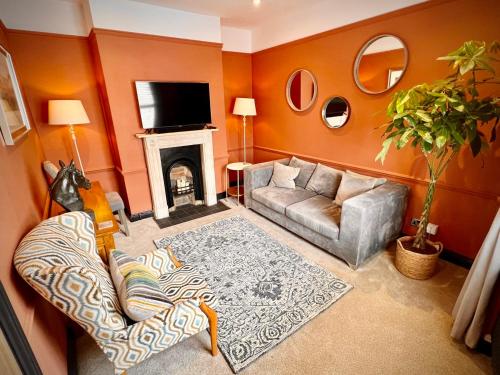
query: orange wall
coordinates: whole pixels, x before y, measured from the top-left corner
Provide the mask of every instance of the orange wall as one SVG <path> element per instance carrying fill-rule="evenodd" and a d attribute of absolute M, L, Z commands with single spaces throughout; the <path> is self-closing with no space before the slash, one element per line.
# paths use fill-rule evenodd
<path fill-rule="evenodd" d="M 229 162 L 243 161 L 243 133 L 242 116 L 232 115 L 235 99 L 237 97 L 252 97 L 252 75 L 251 54 L 228 52 L 222 52 L 223 73 L 226 120 L 227 143 L 229 158 Z M 246 123 L 246 133 L 247 161 L 252 163 L 253 157 L 253 116 L 248 116 Z M 258 102 L 256 105 L 258 114 Z"/>
<path fill-rule="evenodd" d="M 44 155 L 41 142 L 35 126 L 26 136 L 13 146 L 6 146 L 0 140 L 0 242 L 1 246 L 0 267 L 0 277 L 19 320 L 44 374 L 65 374 L 67 370 L 66 353 L 66 341 L 63 316 L 40 297 L 20 278 L 12 265 L 14 251 L 23 236 L 40 221 L 47 188 L 40 164 L 44 159 Z M 9 51 L 12 51 L 10 41 L 6 31 L 0 21 L 0 44 Z M 19 74 L 19 68 L 18 62 L 14 55 L 13 60 Z M 29 106 L 28 111 L 32 124 L 34 123 L 32 113 Z M 21 80 L 21 88 L 26 92 Z"/>
<path fill-rule="evenodd" d="M 409 47 L 409 67 L 396 88 L 407 88 L 419 83 L 445 77 L 450 73 L 446 63 L 436 61 L 437 56 L 442 56 L 460 46 L 464 41 L 473 39 L 491 41 L 499 38 L 498 20 L 500 2 L 491 0 L 460 0 L 456 1 L 436 1 L 417 6 L 256 53 L 252 55 L 253 92 L 260 113 L 254 120 L 254 157 L 257 162 L 293 154 L 342 168 L 350 168 L 360 172 L 384 176 L 407 184 L 412 188 L 404 231 L 411 233 L 413 228 L 409 226 L 409 218 L 419 216 L 426 187 L 424 182 L 427 177 L 424 160 L 417 151 L 409 148 L 398 152 L 391 150 L 384 166 L 373 161 L 381 146 L 381 131 L 374 129 L 385 122 L 385 109 L 394 91 L 378 95 L 367 95 L 357 88 L 352 75 L 353 63 L 359 50 L 367 40 L 376 35 L 390 33 L 400 37 Z M 438 237 L 448 248 L 472 259 L 479 249 L 497 209 L 496 197 L 500 194 L 500 164 L 494 157 L 499 155 L 498 143 L 482 158 L 473 159 L 468 151 L 462 153 L 452 162 L 442 178 L 435 197 L 431 221 L 440 225 Z M 316 76 L 318 83 L 318 100 L 308 112 L 294 113 L 287 105 L 284 92 L 288 76 L 297 68 L 309 69 Z M 332 95 L 341 95 L 349 100 L 352 112 L 349 122 L 341 129 L 328 129 L 322 122 L 320 115 L 321 107 L 325 100 Z"/>
<path fill-rule="evenodd" d="M 181 81 L 200 81 L 209 82 L 210 86 L 212 119 L 214 125 L 220 129 L 213 134 L 217 192 L 224 191 L 224 168 L 228 160 L 226 133 L 221 44 L 198 42 L 139 34 L 102 30 L 94 30 L 91 36 L 92 47 L 96 57 L 99 79 L 107 108 L 110 124 L 113 133 L 112 138 L 120 182 L 125 189 L 130 211 L 136 213 L 151 210 L 152 206 L 143 146 L 141 141 L 134 136 L 144 131 L 141 126 L 134 85 L 135 80 Z"/>
<path fill-rule="evenodd" d="M 75 127 L 78 145 L 87 177 L 93 180 L 99 180 L 106 191 L 117 191 L 117 183 L 113 161 L 108 141 L 107 132 L 101 106 L 88 38 L 53 34 L 9 30 L 9 39 L 12 51 L 17 63 L 18 74 L 23 83 L 27 100 L 32 112 L 34 123 L 40 136 L 42 146 L 47 159 L 55 163 L 60 159 L 68 161 L 75 155 L 72 142 L 66 126 L 48 126 L 47 103 L 49 99 L 81 99 L 90 120 L 90 124 Z"/>

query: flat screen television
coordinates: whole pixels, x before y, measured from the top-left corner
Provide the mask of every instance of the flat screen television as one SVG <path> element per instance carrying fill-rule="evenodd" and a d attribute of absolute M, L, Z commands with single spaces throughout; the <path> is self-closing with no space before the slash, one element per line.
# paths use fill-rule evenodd
<path fill-rule="evenodd" d="M 155 129 L 159 131 L 173 131 L 199 129 L 212 122 L 211 121 L 209 83 L 187 82 L 167 82 L 137 81 L 135 82 L 142 126 L 145 129 Z"/>

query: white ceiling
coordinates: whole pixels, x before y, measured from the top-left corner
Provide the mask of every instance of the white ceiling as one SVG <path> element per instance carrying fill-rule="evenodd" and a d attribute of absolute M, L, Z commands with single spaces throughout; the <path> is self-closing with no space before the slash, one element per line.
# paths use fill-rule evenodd
<path fill-rule="evenodd" d="M 223 44 L 223 50 L 250 53 L 255 52 L 373 17 L 429 0 L 260 0 L 260 6 L 253 5 L 254 0 L 0 0 L 0 17 L 8 28 L 87 36 L 91 27 L 96 27 L 189 39 L 208 41 Z"/>
<path fill-rule="evenodd" d="M 253 0 L 132 0 L 139 2 L 190 12 L 221 17 L 221 24 L 225 26 L 248 29 L 255 29 L 272 22 L 273 18 L 299 14 L 303 12 L 305 16 L 312 9 L 316 8 L 329 9 L 337 25 L 347 24 L 352 22 L 351 16 L 342 21 L 342 10 L 346 8 L 357 8 L 361 14 L 361 18 L 368 18 L 396 9 L 401 8 L 427 0 L 349 0 L 304 0 L 261 0 L 259 6 L 253 6 Z"/>
<path fill-rule="evenodd" d="M 262 0 L 259 6 L 253 6 L 253 0 L 132 0 L 135 1 L 196 13 L 221 17 L 221 25 L 240 28 L 251 29 L 259 27 L 263 22 L 277 14 L 285 12 L 296 12 L 306 7 L 317 3 L 332 2 L 341 2 L 337 0 Z"/>

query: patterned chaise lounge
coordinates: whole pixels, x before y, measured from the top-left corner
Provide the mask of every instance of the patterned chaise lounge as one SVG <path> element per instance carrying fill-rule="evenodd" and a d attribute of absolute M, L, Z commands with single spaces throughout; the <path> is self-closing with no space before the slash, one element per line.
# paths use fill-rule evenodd
<path fill-rule="evenodd" d="M 159 352 L 181 341 L 210 327 L 212 350 L 212 355 L 217 355 L 217 316 L 212 308 L 216 302 L 215 297 L 202 277 L 190 266 L 181 266 L 169 250 L 159 249 L 137 258 L 138 261 L 151 268 L 158 275 L 161 287 L 174 306 L 165 310 L 153 317 L 134 324 L 128 324 L 120 306 L 108 269 L 99 256 L 96 247 L 93 224 L 89 216 L 81 212 L 72 212 L 43 221 L 30 232 L 21 242 L 15 253 L 14 264 L 20 275 L 42 296 L 86 330 L 93 338 L 115 367 L 115 373 L 119 374 Z"/>

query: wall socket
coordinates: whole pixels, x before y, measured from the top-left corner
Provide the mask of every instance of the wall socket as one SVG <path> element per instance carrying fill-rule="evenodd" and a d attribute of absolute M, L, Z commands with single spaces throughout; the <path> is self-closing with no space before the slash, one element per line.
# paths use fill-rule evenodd
<path fill-rule="evenodd" d="M 428 223 L 426 230 L 427 233 L 429 234 L 436 235 L 438 230 L 438 225 L 432 223 Z M 416 218 L 412 218 L 410 224 L 412 226 L 413 226 L 417 227 L 420 223 L 420 219 Z"/>

